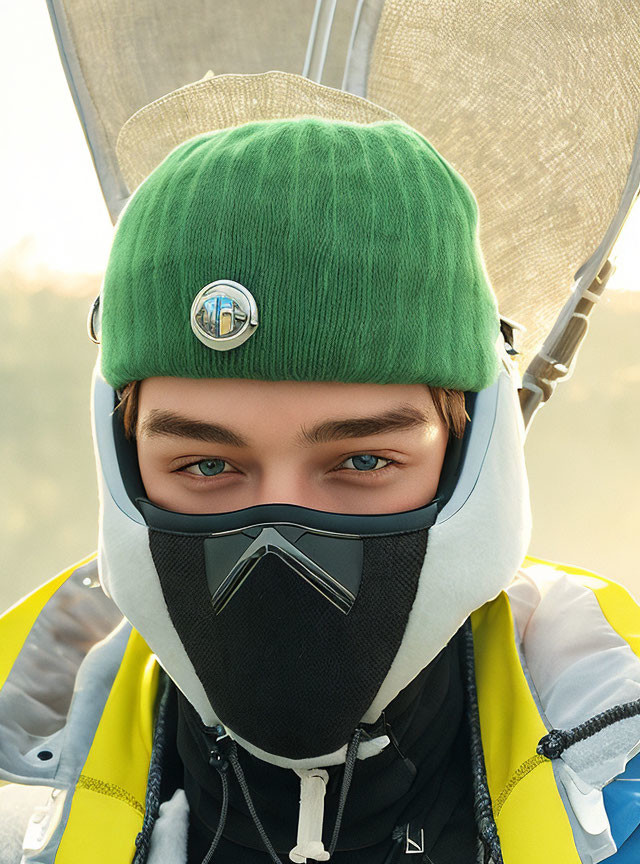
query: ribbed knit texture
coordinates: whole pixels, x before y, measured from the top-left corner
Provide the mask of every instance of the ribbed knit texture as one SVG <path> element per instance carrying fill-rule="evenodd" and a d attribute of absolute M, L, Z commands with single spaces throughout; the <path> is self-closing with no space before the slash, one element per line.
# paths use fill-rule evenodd
<path fill-rule="evenodd" d="M 499 330 L 496 304 L 479 247 L 477 201 L 462 178 L 419 133 L 400 121 L 381 121 L 368 125 L 308 117 L 251 123 L 198 136 L 177 147 L 138 189 L 119 219 L 105 277 L 102 318 L 102 371 L 107 382 L 116 389 L 133 380 L 161 376 L 427 384 L 478 391 L 495 381 L 499 364 L 495 343 Z M 237 280 L 252 293 L 258 305 L 259 327 L 244 344 L 225 352 L 210 349 L 196 338 L 190 327 L 190 305 L 203 286 L 219 279 Z"/>

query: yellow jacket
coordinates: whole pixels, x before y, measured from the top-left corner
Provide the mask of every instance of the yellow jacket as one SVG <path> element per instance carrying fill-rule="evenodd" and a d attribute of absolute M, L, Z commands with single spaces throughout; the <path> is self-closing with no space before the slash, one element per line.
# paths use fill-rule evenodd
<path fill-rule="evenodd" d="M 640 715 L 615 723 L 567 749 L 559 759 L 550 760 L 536 749 L 550 728 L 573 727 L 606 709 L 640 696 L 640 608 L 622 587 L 587 572 L 529 558 L 508 590 L 472 614 L 479 719 L 489 791 L 505 864 L 591 864 L 617 855 L 601 789 L 619 776 L 640 746 Z M 27 828 L 25 859 L 40 864 L 81 864 L 89 856 L 94 864 L 124 864 L 133 860 L 136 837 L 142 825 L 158 682 L 158 665 L 143 639 L 124 619 L 98 586 L 95 556 L 91 556 L 40 587 L 0 617 L 0 778 L 17 783 L 55 787 L 45 811 L 38 813 Z"/>

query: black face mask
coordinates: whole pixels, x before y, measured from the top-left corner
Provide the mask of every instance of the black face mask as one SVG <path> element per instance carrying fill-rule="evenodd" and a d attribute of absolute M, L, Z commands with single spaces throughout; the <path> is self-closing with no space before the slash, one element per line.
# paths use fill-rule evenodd
<path fill-rule="evenodd" d="M 264 505 L 228 514 L 183 517 L 140 501 L 149 529 L 150 548 L 170 617 L 218 718 L 238 736 L 264 751 L 291 759 L 305 759 L 335 752 L 345 745 L 373 700 L 401 644 L 426 552 L 428 530 L 438 512 L 436 503 L 409 513 L 368 516 L 333 514 L 290 505 Z M 180 519 L 189 519 L 189 535 L 180 532 Z"/>

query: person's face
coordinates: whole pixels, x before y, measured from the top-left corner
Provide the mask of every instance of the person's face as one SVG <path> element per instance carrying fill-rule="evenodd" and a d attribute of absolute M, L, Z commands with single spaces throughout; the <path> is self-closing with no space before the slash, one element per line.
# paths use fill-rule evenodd
<path fill-rule="evenodd" d="M 136 441 L 141 474 L 149 501 L 170 510 L 186 513 L 220 513 L 268 503 L 284 503 L 340 513 L 381 514 L 413 509 L 428 504 L 436 493 L 449 433 L 436 411 L 427 386 L 419 385 L 374 384 L 326 382 L 263 381 L 242 379 L 190 379 L 161 377 L 145 379 L 140 386 Z"/>

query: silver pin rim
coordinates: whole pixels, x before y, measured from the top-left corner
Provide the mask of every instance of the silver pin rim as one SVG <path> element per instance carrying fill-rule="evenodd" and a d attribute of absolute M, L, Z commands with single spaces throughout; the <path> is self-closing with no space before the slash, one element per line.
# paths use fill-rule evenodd
<path fill-rule="evenodd" d="M 100 343 L 99 326 L 96 321 L 100 308 L 100 294 L 98 294 L 92 303 L 88 314 L 87 323 L 87 332 L 90 340 L 95 344 L 99 345 Z"/>

